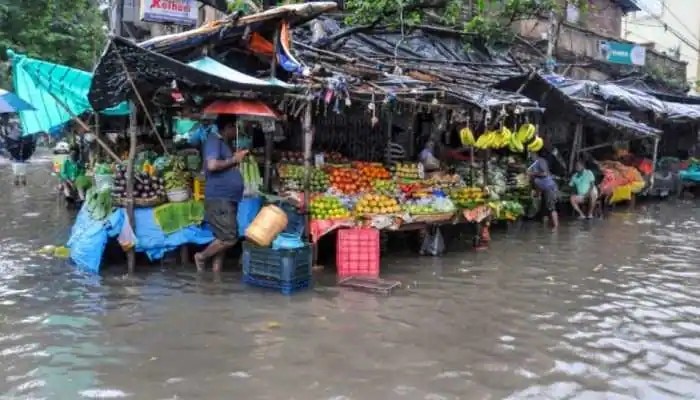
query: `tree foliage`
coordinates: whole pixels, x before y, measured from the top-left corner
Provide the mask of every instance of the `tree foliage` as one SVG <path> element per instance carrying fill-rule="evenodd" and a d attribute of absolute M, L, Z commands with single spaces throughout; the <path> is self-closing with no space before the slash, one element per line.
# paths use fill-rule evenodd
<path fill-rule="evenodd" d="M 90 70 L 102 50 L 106 36 L 106 28 L 99 6 L 98 0 L 0 0 L 0 60 L 6 60 L 5 54 L 7 49 L 30 56 L 82 69 Z M 0 73 L 0 86 L 2 83 L 2 73 Z M 3 72 L 8 72 L 3 67 Z"/>
<path fill-rule="evenodd" d="M 409 25 L 416 25 L 424 22 L 428 18 L 435 22 L 479 36 L 489 42 L 509 41 L 512 35 L 510 27 L 514 22 L 539 16 L 546 15 L 551 11 L 561 14 L 568 4 L 576 5 L 582 12 L 587 11 L 589 0 L 347 0 L 347 7 L 349 14 L 347 22 L 351 24 L 375 24 L 383 20 L 395 25 L 400 20 Z"/>

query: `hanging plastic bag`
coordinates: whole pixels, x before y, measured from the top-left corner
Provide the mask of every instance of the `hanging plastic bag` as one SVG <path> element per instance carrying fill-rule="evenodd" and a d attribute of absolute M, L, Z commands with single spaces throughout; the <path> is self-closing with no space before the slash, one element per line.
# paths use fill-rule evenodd
<path fill-rule="evenodd" d="M 445 247 L 444 240 L 443 236 L 439 227 L 434 226 L 430 228 L 429 233 L 424 237 L 420 253 L 421 255 L 440 256 L 445 253 Z"/>
<path fill-rule="evenodd" d="M 124 252 L 131 250 L 135 245 L 136 241 L 136 237 L 128 218 L 125 218 L 120 233 L 117 238 L 118 242 L 122 248 Z"/>

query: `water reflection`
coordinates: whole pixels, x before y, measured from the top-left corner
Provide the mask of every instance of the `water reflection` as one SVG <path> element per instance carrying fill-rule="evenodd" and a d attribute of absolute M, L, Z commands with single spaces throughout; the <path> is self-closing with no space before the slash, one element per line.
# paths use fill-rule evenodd
<path fill-rule="evenodd" d="M 442 258 L 393 257 L 385 262 L 386 276 L 403 281 L 405 287 L 392 297 L 380 297 L 324 286 L 290 298 L 241 287 L 237 274 L 226 274 L 218 281 L 180 267 L 156 266 L 135 277 L 123 277 L 119 271 L 99 277 L 85 275 L 34 251 L 44 245 L 63 243 L 71 219 L 48 191 L 53 182 L 42 166 L 32 166 L 29 187 L 14 189 L 5 166 L 0 166 L 0 259 L 0 398 L 120 398 L 169 399 L 173 398 L 320 399 L 675 399 L 696 398 L 700 390 L 700 282 L 696 265 L 700 242 L 696 209 L 691 202 L 673 202 L 643 207 L 638 212 L 616 214 L 606 221 L 573 222 L 553 235 L 533 223 L 511 232 L 495 234 L 492 251 L 480 253 L 453 252 Z"/>

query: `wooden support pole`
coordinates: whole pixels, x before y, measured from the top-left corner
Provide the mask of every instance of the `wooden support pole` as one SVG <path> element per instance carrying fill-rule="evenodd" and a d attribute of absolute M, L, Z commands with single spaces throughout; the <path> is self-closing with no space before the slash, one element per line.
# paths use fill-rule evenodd
<path fill-rule="evenodd" d="M 166 146 L 164 141 L 158 132 L 155 124 L 138 89 L 123 59 L 117 51 L 117 56 L 129 82 L 135 95 L 144 111 L 144 113 L 151 127 L 153 133 L 156 137 L 161 145 L 165 154 L 168 155 L 169 153 Z"/>
<path fill-rule="evenodd" d="M 66 104 L 50 91 L 47 91 L 56 102 L 60 106 L 64 109 L 79 126 L 87 132 L 91 132 L 90 126 L 80 119 Z M 111 149 L 100 137 L 96 136 L 96 141 L 105 151 L 111 157 L 117 162 L 121 162 L 121 160 Z"/>
<path fill-rule="evenodd" d="M 94 114 L 95 122 L 95 127 L 94 134 L 96 138 L 96 142 L 98 138 L 99 139 L 102 140 L 101 121 L 99 112 Z M 97 150 L 96 158 L 99 162 L 100 161 L 102 160 L 103 156 L 101 147 Z"/>
<path fill-rule="evenodd" d="M 583 126 L 581 122 L 576 125 L 574 138 L 569 159 L 568 171 L 567 171 L 570 175 L 574 169 L 574 165 L 581 146 L 583 131 Z"/>
<path fill-rule="evenodd" d="M 387 148 L 392 141 L 393 137 L 393 111 L 389 109 L 388 113 L 387 124 L 387 132 L 386 136 L 387 142 Z M 385 152 L 385 160 L 388 166 L 391 162 L 391 150 L 389 149 L 390 150 Z"/>
<path fill-rule="evenodd" d="M 265 131 L 264 134 L 265 140 L 264 163 L 264 167 L 263 186 L 265 191 L 270 192 L 272 184 L 271 180 L 272 168 L 273 139 L 274 132 L 270 131 Z"/>
<path fill-rule="evenodd" d="M 126 183 L 127 205 L 126 211 L 128 220 L 133 230 L 135 226 L 134 209 L 134 164 L 136 153 L 137 129 L 137 110 L 133 102 L 130 102 L 130 109 L 129 142 L 130 143 L 128 157 L 128 161 L 126 175 Z M 131 275 L 135 271 L 135 252 L 133 247 L 127 251 L 127 260 L 128 270 Z"/>
<path fill-rule="evenodd" d="M 305 233 L 307 241 L 310 241 L 310 214 L 309 210 L 310 200 L 310 189 L 311 167 L 312 147 L 313 137 L 312 114 L 312 101 L 308 99 L 303 118 L 303 134 L 304 174 L 304 196 L 303 207 L 305 215 L 306 227 Z"/>
<path fill-rule="evenodd" d="M 271 59 L 270 74 L 271 78 L 276 78 L 277 60 L 277 51 L 279 47 L 280 43 L 279 44 L 280 38 L 280 25 L 278 25 L 274 31 L 273 42 L 272 55 Z"/>
<path fill-rule="evenodd" d="M 655 182 L 655 177 L 656 167 L 658 156 L 659 145 L 660 139 L 659 137 L 655 137 L 654 140 L 653 152 L 652 157 L 652 168 L 650 178 L 650 182 L 649 191 L 653 190 Z"/>

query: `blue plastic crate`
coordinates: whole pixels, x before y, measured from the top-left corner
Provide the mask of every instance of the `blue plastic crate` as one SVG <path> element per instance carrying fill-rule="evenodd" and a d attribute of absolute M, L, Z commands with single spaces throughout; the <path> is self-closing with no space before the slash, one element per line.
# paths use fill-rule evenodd
<path fill-rule="evenodd" d="M 273 289 L 280 291 L 283 295 L 290 295 L 296 292 L 310 288 L 312 284 L 312 279 L 303 279 L 295 281 L 287 282 L 271 279 L 262 278 L 244 274 L 243 277 L 243 283 L 260 288 Z"/>
<path fill-rule="evenodd" d="M 242 257 L 243 274 L 259 278 L 270 279 L 285 282 L 290 282 L 311 279 L 312 271 L 312 254 L 311 245 L 307 244 L 300 248 L 296 249 L 274 249 L 266 247 L 260 247 L 248 242 L 244 242 Z"/>

